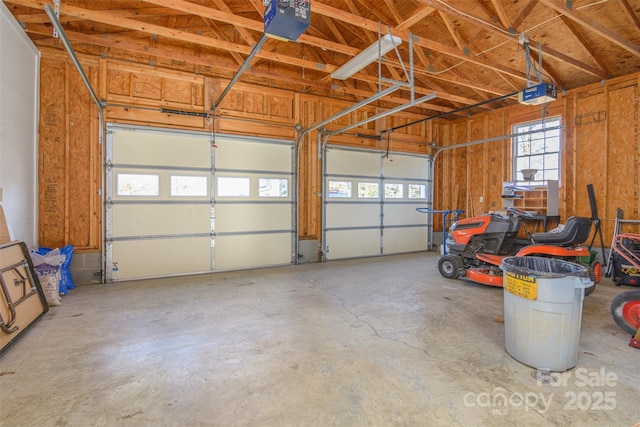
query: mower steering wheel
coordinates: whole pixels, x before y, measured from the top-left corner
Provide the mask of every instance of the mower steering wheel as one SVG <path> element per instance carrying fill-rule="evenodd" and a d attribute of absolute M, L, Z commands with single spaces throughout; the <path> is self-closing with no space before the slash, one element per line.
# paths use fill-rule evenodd
<path fill-rule="evenodd" d="M 511 207 L 507 207 L 507 212 L 517 216 L 532 218 L 533 214 L 532 213 L 519 208 Z"/>

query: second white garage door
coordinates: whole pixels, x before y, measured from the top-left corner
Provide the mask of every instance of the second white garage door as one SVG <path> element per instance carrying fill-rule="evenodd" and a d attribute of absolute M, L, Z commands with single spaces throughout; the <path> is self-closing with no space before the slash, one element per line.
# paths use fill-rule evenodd
<path fill-rule="evenodd" d="M 427 217 L 416 211 L 416 207 L 424 207 L 427 199 L 429 161 L 427 156 L 390 153 L 329 146 L 324 153 L 325 162 L 323 204 L 323 258 L 328 260 L 420 251 L 427 249 Z"/>

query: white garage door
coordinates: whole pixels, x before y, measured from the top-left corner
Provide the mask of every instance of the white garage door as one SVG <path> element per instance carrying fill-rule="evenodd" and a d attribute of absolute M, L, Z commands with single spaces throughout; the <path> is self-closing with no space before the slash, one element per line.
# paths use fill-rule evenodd
<path fill-rule="evenodd" d="M 294 262 L 293 251 L 294 242 L 293 207 L 293 144 L 289 141 L 279 143 L 275 141 L 260 141 L 226 137 L 216 137 L 214 178 L 215 182 L 215 268 L 219 270 L 235 269 L 286 264 Z"/>
<path fill-rule="evenodd" d="M 109 125 L 107 137 L 106 228 L 106 281 L 147 278 L 292 263 L 292 200 L 290 188 L 292 177 L 292 144 L 288 142 L 257 140 L 217 136 L 213 147 L 210 134 Z"/>
<path fill-rule="evenodd" d="M 329 146 L 324 153 L 325 164 L 323 202 L 323 258 L 328 260 L 420 251 L 427 249 L 427 217 L 423 214 L 416 212 L 415 208 L 424 206 L 427 200 L 429 157 L 413 155 L 351 149 Z"/>

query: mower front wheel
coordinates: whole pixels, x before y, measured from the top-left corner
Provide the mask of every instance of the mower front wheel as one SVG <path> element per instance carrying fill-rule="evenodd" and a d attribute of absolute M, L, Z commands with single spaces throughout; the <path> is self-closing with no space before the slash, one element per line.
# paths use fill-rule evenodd
<path fill-rule="evenodd" d="M 635 290 L 633 291 L 624 292 L 615 296 L 611 305 L 611 313 L 615 321 L 623 330 L 631 335 L 635 335 L 640 327 L 640 290 Z"/>
<path fill-rule="evenodd" d="M 453 279 L 458 278 L 463 270 L 463 265 L 462 261 L 460 257 L 449 255 L 445 255 L 440 258 L 438 262 L 438 269 L 441 275 L 446 278 Z"/>

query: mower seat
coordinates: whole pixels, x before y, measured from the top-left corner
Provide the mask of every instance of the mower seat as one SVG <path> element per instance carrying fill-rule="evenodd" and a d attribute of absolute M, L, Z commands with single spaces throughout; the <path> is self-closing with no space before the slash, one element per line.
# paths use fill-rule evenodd
<path fill-rule="evenodd" d="M 592 222 L 591 218 L 581 217 L 570 217 L 567 221 L 564 228 L 561 232 L 549 232 L 533 233 L 531 237 L 536 244 L 549 244 L 559 246 L 574 246 L 584 242 L 589 238 Z"/>

